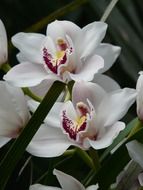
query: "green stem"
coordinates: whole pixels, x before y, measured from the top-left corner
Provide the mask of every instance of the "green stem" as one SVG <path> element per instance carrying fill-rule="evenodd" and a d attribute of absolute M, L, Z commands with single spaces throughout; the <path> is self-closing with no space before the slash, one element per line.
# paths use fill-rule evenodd
<path fill-rule="evenodd" d="M 26 88 L 22 88 L 23 91 L 25 95 L 27 95 L 36 101 L 41 102 L 42 100 L 39 96 L 35 95 L 29 88 L 25 87 Z"/>
<path fill-rule="evenodd" d="M 9 178 L 17 163 L 23 154 L 25 150 L 32 138 L 35 134 L 39 128 L 41 124 L 45 118 L 55 102 L 58 97 L 64 88 L 65 84 L 58 81 L 56 82 L 54 82 L 54 83 L 44 98 L 41 103 L 36 110 L 26 126 L 21 133 L 21 134 L 14 142 L 11 146 L 7 153 L 0 164 L 0 190 L 3 190 L 5 187 Z"/>
<path fill-rule="evenodd" d="M 63 154 L 62 156 L 69 156 L 74 154 L 76 150 L 74 149 L 70 149 L 72 150 L 66 150 Z"/>
<path fill-rule="evenodd" d="M 82 183 L 85 187 L 88 186 L 88 185 L 90 181 L 91 175 L 92 177 L 95 172 L 95 170 L 91 169 L 87 176 L 86 176 L 82 182 Z"/>
<path fill-rule="evenodd" d="M 119 0 L 111 0 L 111 1 L 104 12 L 100 20 L 100 21 L 105 22 L 109 16 L 115 6 Z"/>
<path fill-rule="evenodd" d="M 86 151 L 83 150 L 79 148 L 76 148 L 76 152 L 82 159 L 91 169 L 95 169 L 95 167 L 93 161 Z"/>
<path fill-rule="evenodd" d="M 6 63 L 5 63 L 1 66 L 0 70 L 1 68 L 6 74 L 11 68 L 11 67 L 8 62 Z"/>
<path fill-rule="evenodd" d="M 69 99 L 70 101 L 71 96 L 67 85 L 65 88 L 65 95 L 64 102 L 68 101 Z"/>
<path fill-rule="evenodd" d="M 134 135 L 137 131 L 143 127 L 143 125 L 142 121 L 138 119 L 135 126 L 131 131 L 128 136 L 128 138 L 129 138 Z"/>
<path fill-rule="evenodd" d="M 89 151 L 89 153 L 93 161 L 96 173 L 100 168 L 102 166 L 100 164 L 98 152 L 94 149 L 92 148 L 90 148 Z"/>

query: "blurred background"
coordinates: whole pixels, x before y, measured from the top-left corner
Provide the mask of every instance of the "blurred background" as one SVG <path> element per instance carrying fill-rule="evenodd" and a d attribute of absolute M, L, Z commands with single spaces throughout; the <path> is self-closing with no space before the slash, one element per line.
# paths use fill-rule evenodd
<path fill-rule="evenodd" d="M 143 69 L 143 0 L 120 0 L 116 6 L 112 11 L 106 22 L 108 23 L 108 30 L 104 42 L 108 42 L 116 45 L 121 46 L 122 50 L 121 54 L 118 59 L 114 65 L 107 74 L 116 80 L 123 87 L 135 87 L 138 76 L 138 72 Z M 65 0 L 0 0 L 0 17 L 4 23 L 7 30 L 8 37 L 9 41 L 14 34 L 18 32 L 24 31 L 28 29 L 29 32 L 36 32 L 45 33 L 48 22 L 38 29 L 31 30 L 29 27 L 50 15 L 55 11 L 59 11 L 58 14 L 62 11 L 62 7 L 63 7 L 70 3 L 74 2 L 72 10 L 70 9 L 64 12 L 59 16 L 55 17 L 49 17 L 50 21 L 56 19 L 63 20 L 63 19 L 72 21 L 81 27 L 82 27 L 91 22 L 95 21 L 99 21 L 106 8 L 110 1 L 111 0 L 86 0 L 88 1 L 80 0 L 73 1 Z M 7 189 L 26 189 L 31 179 L 31 174 L 35 180 L 39 178 L 40 183 L 40 177 L 44 171 L 45 171 L 49 168 L 51 163 L 57 162 L 57 159 L 44 159 L 32 158 L 32 161 L 28 162 L 29 167 L 25 167 L 24 171 L 18 178 L 19 172 L 24 163 L 30 156 L 26 153 L 20 162 L 9 183 Z M 68 158 L 62 167 L 62 170 L 68 171 L 71 160 L 72 159 L 72 163 L 77 161 L 78 165 L 74 165 L 74 169 L 79 171 L 78 173 L 76 173 L 78 179 L 82 180 L 82 174 L 87 172 L 89 168 L 84 167 L 84 163 L 78 161 L 78 156 L 73 158 Z M 17 64 L 17 61 L 15 57 L 17 50 L 13 48 L 10 48 L 9 55 L 9 61 L 11 65 Z M 133 108 L 125 119 L 128 122 L 135 114 L 135 109 Z M 52 172 L 49 172 L 48 175 L 48 180 L 50 178 L 51 185 L 53 178 L 51 178 L 49 176 L 52 176 Z M 42 180 L 43 183 L 47 184 L 47 174 Z M 82 2 L 83 1 L 85 2 L 81 6 L 76 7 L 76 3 Z M 8 148 L 8 145 L 2 149 L 3 151 Z M 34 170 L 30 169 L 34 164 Z M 33 176 L 32 171 L 36 171 Z M 82 169 L 81 173 L 79 168 L 83 168 Z M 72 169 L 69 173 L 73 171 L 73 167 Z"/>

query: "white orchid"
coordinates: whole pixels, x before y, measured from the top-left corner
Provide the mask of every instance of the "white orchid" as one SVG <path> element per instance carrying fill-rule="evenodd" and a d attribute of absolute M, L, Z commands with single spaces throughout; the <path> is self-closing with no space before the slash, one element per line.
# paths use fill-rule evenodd
<path fill-rule="evenodd" d="M 17 86 L 24 87 L 36 86 L 42 81 L 46 79 L 54 81 L 58 80 L 66 82 L 71 80 L 80 81 L 78 80 L 91 81 L 93 78 L 95 73 L 101 72 L 100 73 L 104 72 L 110 68 L 115 61 L 118 56 L 120 52 L 120 47 L 110 45 L 110 44 L 101 43 L 101 42 L 105 35 L 107 27 L 107 24 L 100 22 L 94 22 L 82 28 L 82 29 L 73 23 L 69 21 L 57 21 L 57 20 L 48 25 L 47 29 L 46 36 L 41 34 L 33 33 L 19 33 L 15 35 L 12 39 L 13 44 L 20 50 L 20 52 L 17 57 L 21 63 L 12 68 L 4 77 L 5 80 Z"/>
<path fill-rule="evenodd" d="M 137 91 L 137 102 L 136 100 L 137 104 L 137 114 L 139 118 L 139 119 L 143 121 L 143 72 L 142 71 L 138 73 L 140 74 L 140 75 L 137 81 L 136 89 Z"/>
<path fill-rule="evenodd" d="M 46 157 L 52 157 L 61 155 L 71 145 L 77 146 L 83 149 L 87 149 L 91 146 L 95 149 L 101 149 L 106 147 L 110 145 L 121 130 L 125 129 L 125 124 L 119 121 L 125 114 L 129 108 L 135 100 L 136 96 L 136 90 L 127 88 L 115 90 L 109 93 L 108 93 L 101 87 L 97 84 L 89 82 L 76 82 L 73 87 L 72 96 L 72 101 L 68 101 L 64 103 L 59 102 L 55 103 L 48 116 L 46 117 L 45 122 L 38 131 L 29 145 L 27 149 L 30 153 L 37 156 Z M 38 106 L 38 102 L 33 101 L 29 101 L 29 105 L 30 109 L 34 112 Z"/>
<path fill-rule="evenodd" d="M 96 190 L 98 189 L 98 185 L 92 185 L 86 188 L 77 180 L 71 176 L 64 173 L 58 170 L 54 169 L 53 173 L 55 174 L 62 188 L 48 186 L 37 184 L 31 185 L 29 190 Z"/>
<path fill-rule="evenodd" d="M 21 89 L 16 87 L 13 87 L 6 83 L 7 82 L 0 81 L 0 147 L 1 147 L 8 142 L 11 138 L 15 138 L 19 135 L 21 131 L 28 121 L 30 116 L 28 109 L 27 104 L 25 100 L 24 95 Z"/>
<path fill-rule="evenodd" d="M 141 188 L 141 186 L 143 187 L 143 152 L 143 144 L 140 143 L 135 140 L 128 142 L 126 145 L 129 155 L 130 156 L 132 160 L 130 161 L 124 169 L 119 175 L 117 178 L 117 182 L 113 185 L 117 188 L 114 189 L 121 189 L 136 190 Z"/>
<path fill-rule="evenodd" d="M 7 36 L 6 32 L 5 27 L 2 21 L 0 19 L 0 66 L 5 63 L 6 63 L 8 55 L 7 40 Z"/>

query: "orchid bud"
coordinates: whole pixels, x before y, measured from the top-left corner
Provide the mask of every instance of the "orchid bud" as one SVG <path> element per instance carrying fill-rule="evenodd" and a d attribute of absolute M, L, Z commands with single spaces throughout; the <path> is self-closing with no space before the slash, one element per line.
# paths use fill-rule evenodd
<path fill-rule="evenodd" d="M 7 60 L 8 55 L 7 44 L 7 36 L 6 32 L 5 27 L 2 21 L 0 19 L 0 66 L 6 62 Z"/>
<path fill-rule="evenodd" d="M 137 114 L 140 120 L 143 121 L 143 71 L 139 72 L 140 75 L 137 81 L 136 89 L 137 91 Z"/>

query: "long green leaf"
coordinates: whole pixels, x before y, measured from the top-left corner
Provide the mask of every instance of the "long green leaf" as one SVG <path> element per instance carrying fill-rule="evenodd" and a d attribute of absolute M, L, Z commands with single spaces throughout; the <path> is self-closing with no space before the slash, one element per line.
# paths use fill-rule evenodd
<path fill-rule="evenodd" d="M 5 156 L 0 165 L 0 190 L 3 190 L 9 178 L 17 163 L 23 154 L 27 146 L 36 132 L 39 128 L 44 119 L 52 107 L 58 97 L 64 88 L 65 84 L 58 81 L 54 83 L 44 98 L 34 114 L 33 115 L 26 126 L 23 130 L 21 134 L 14 142 Z"/>

